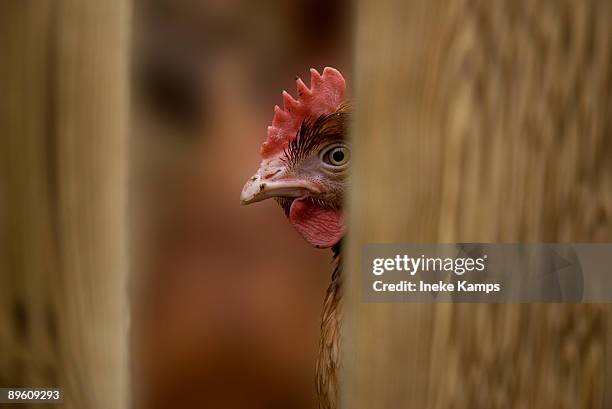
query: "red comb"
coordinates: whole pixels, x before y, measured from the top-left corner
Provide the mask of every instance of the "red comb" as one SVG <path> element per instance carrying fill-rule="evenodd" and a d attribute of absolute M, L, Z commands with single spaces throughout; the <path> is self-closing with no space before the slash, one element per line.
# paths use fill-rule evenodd
<path fill-rule="evenodd" d="M 322 115 L 334 113 L 343 102 L 345 87 L 345 80 L 339 71 L 333 68 L 326 67 L 321 75 L 314 69 L 310 69 L 311 77 L 310 89 L 306 86 L 300 78 L 296 80 L 298 98 L 296 101 L 288 92 L 283 91 L 284 108 L 282 110 L 277 104 L 274 108 L 274 114 L 271 126 L 267 130 L 267 139 L 261 147 L 261 154 L 265 159 L 284 150 L 292 139 L 295 138 L 301 125 L 306 118 L 316 118 Z"/>

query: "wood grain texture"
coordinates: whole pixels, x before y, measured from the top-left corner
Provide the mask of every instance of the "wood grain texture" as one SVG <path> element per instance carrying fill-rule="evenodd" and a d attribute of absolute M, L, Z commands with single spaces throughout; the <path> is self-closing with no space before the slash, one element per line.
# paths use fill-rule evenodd
<path fill-rule="evenodd" d="M 358 5 L 356 51 L 357 114 L 353 133 L 355 146 L 347 272 L 349 286 L 344 341 L 343 408 L 369 408 L 602 408 L 612 387 L 609 364 L 609 308 L 598 305 L 439 305 L 361 304 L 358 268 L 361 245 L 372 242 L 608 242 L 612 239 L 612 3 L 604 1 L 445 1 L 361 0 Z"/>
<path fill-rule="evenodd" d="M 0 42 L 3 55 L 0 73 L 3 95 L 0 101 L 0 347 L 0 387 L 63 387 L 65 396 L 63 407 L 79 409 L 127 408 L 127 333 L 128 311 L 126 289 L 127 268 L 125 223 L 127 154 L 129 9 L 127 1 L 11 1 L 0 4 Z"/>

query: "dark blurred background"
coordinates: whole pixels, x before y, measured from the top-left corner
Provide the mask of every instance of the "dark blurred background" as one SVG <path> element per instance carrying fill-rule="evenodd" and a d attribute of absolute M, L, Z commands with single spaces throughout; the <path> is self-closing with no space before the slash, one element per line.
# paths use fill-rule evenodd
<path fill-rule="evenodd" d="M 135 274 L 131 284 L 132 304 L 132 359 L 136 403 L 141 409 L 186 408 L 311 408 L 314 404 L 314 370 L 321 303 L 329 278 L 331 256 L 328 251 L 311 249 L 293 230 L 274 201 L 247 208 L 240 207 L 239 194 L 245 181 L 258 168 L 260 147 L 283 88 L 293 94 L 295 76 L 301 76 L 309 83 L 308 68 L 337 67 L 350 78 L 350 25 L 351 11 L 348 1 L 215 0 L 201 1 L 139 0 L 134 5 L 134 34 L 132 72 L 133 101 L 131 203 L 133 261 Z"/>

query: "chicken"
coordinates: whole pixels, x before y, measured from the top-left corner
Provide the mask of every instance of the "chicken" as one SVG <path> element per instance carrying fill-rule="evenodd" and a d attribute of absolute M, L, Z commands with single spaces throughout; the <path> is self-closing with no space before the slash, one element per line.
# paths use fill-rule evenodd
<path fill-rule="evenodd" d="M 275 105 L 272 123 L 268 128 L 267 139 L 260 150 L 263 160 L 258 170 L 247 182 L 242 191 L 241 200 L 244 205 L 271 198 L 275 198 L 298 233 L 310 244 L 319 248 L 332 248 L 335 264 L 323 306 L 319 352 L 316 374 L 316 387 L 320 409 L 332 409 L 337 407 L 341 312 L 342 276 L 341 242 L 346 230 L 342 212 L 351 154 L 346 137 L 349 116 L 348 107 L 344 101 L 345 81 L 339 71 L 326 67 L 321 75 L 315 69 L 311 69 L 311 88 L 307 87 L 300 78 L 296 80 L 298 100 L 283 91 L 284 109 Z"/>

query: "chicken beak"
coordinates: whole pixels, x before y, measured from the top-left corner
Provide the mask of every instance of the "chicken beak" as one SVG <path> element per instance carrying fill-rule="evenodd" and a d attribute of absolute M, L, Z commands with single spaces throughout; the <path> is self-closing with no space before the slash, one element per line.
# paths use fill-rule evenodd
<path fill-rule="evenodd" d="M 244 205 L 261 201 L 269 198 L 278 197 L 287 197 L 292 198 L 303 197 L 308 195 L 317 194 L 321 192 L 317 185 L 306 180 L 282 177 L 280 178 L 274 177 L 277 175 L 269 176 L 262 176 L 262 168 L 257 173 L 246 182 L 241 193 L 241 203 Z"/>

